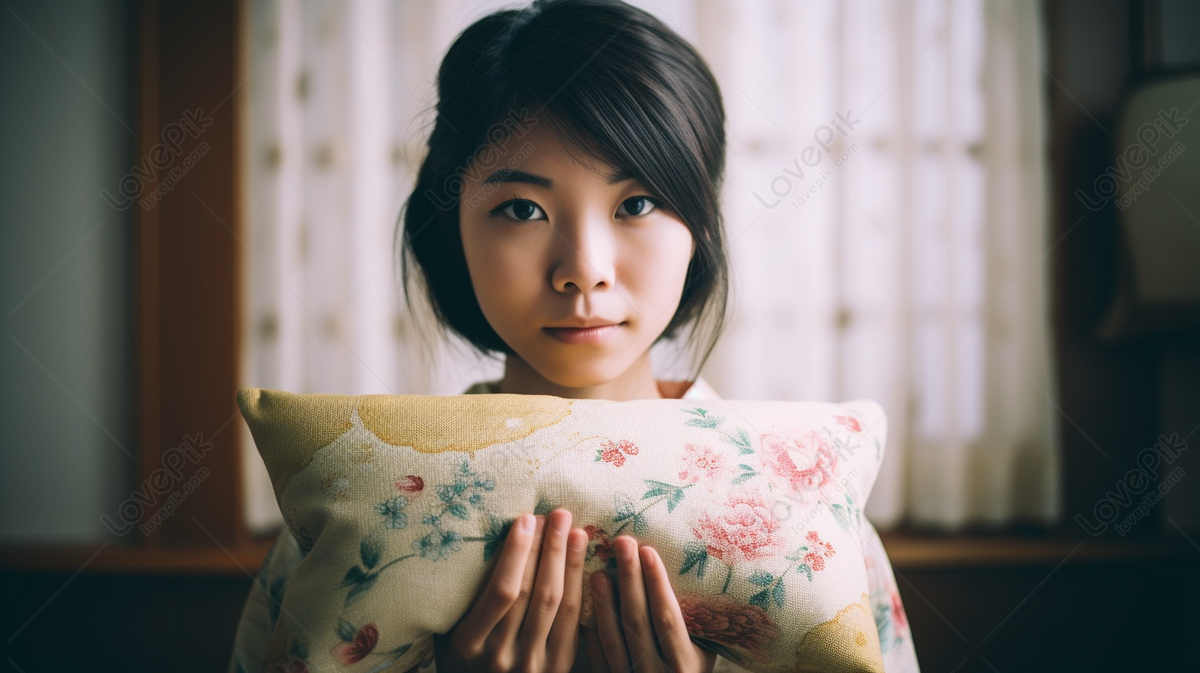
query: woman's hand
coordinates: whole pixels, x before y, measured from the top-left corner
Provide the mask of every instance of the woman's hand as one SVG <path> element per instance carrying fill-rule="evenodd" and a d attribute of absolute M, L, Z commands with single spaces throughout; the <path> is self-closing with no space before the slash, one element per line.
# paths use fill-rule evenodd
<path fill-rule="evenodd" d="M 571 513 L 559 508 L 546 517 L 524 514 L 512 524 L 489 581 L 473 606 L 446 637 L 438 637 L 437 666 L 439 673 L 477 672 L 502 673 L 509 671 L 567 673 L 575 661 L 578 639 L 584 555 L 588 538 L 582 529 L 571 527 Z"/>
<path fill-rule="evenodd" d="M 694 645 L 688 635 L 680 607 L 670 585 L 666 568 L 655 550 L 647 546 L 639 546 L 636 539 L 622 535 L 614 541 L 620 596 L 614 595 L 612 580 L 606 572 L 596 572 L 591 576 L 597 627 L 585 631 L 589 659 L 593 673 L 657 673 L 663 671 L 675 673 L 711 673 L 715 663 L 715 655 Z"/>

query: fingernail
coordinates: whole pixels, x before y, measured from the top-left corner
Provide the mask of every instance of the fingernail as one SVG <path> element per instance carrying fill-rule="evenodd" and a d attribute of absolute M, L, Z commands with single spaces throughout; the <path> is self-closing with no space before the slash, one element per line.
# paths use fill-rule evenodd
<path fill-rule="evenodd" d="M 535 526 L 536 520 L 531 514 L 525 514 L 520 517 L 520 524 L 524 532 L 532 532 Z"/>
<path fill-rule="evenodd" d="M 561 535 L 569 529 L 570 525 L 570 517 L 561 515 L 553 517 L 552 533 L 556 535 Z"/>
<path fill-rule="evenodd" d="M 586 548 L 587 542 L 587 538 L 581 529 L 576 528 L 570 531 L 568 539 L 568 548 L 570 552 L 577 553 Z M 575 530 L 579 530 L 581 534 L 574 534 Z"/>
<path fill-rule="evenodd" d="M 637 540 L 631 537 L 625 536 L 619 536 L 617 539 L 619 545 L 618 550 L 621 556 L 631 560 L 637 556 L 639 546 Z"/>

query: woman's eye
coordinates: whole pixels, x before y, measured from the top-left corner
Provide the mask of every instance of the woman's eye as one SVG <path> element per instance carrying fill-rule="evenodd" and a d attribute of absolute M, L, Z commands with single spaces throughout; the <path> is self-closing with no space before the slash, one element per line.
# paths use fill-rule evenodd
<path fill-rule="evenodd" d="M 618 208 L 618 215 L 635 216 L 639 216 L 647 214 L 658 206 L 650 197 L 642 196 L 638 196 L 624 200 Z"/>
<path fill-rule="evenodd" d="M 540 207 L 531 201 L 525 200 L 516 200 L 502 206 L 498 209 L 510 218 L 523 221 L 545 219 L 545 215 Z"/>

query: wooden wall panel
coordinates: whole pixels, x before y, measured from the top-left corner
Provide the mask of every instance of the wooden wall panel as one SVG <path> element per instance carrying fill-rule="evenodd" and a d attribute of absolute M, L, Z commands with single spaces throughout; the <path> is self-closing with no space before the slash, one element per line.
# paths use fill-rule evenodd
<path fill-rule="evenodd" d="M 162 466 L 167 450 L 187 444 L 188 454 L 200 457 L 181 469 L 185 480 L 195 476 L 199 483 L 162 523 L 160 533 L 151 537 L 151 544 L 212 546 L 214 537 L 224 544 L 244 543 L 236 406 L 239 281 L 236 114 L 238 79 L 238 3 L 232 0 L 146 2 L 143 14 L 142 143 L 139 157 L 169 150 L 176 155 L 170 167 L 158 173 L 160 201 L 142 212 L 139 224 L 141 413 L 143 482 Z"/>

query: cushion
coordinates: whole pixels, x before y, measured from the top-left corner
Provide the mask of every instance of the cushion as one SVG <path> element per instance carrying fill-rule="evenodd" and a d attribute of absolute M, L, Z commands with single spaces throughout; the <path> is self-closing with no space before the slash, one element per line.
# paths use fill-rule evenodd
<path fill-rule="evenodd" d="M 615 566 L 610 542 L 627 533 L 656 548 L 670 572 L 689 631 L 696 642 L 754 671 L 883 671 L 880 647 L 870 608 L 861 534 L 862 510 L 877 473 L 887 435 L 884 411 L 874 400 L 839 403 L 661 399 L 625 401 L 579 400 L 540 395 L 492 394 L 447 396 L 323 395 L 244 389 L 237 399 L 267 468 L 286 523 L 304 552 L 284 595 L 268 658 L 282 670 L 406 671 L 431 652 L 432 634 L 450 631 L 482 588 L 490 559 L 500 550 L 509 524 L 522 513 L 564 507 L 589 534 L 582 623 L 593 623 L 587 574 Z"/>

